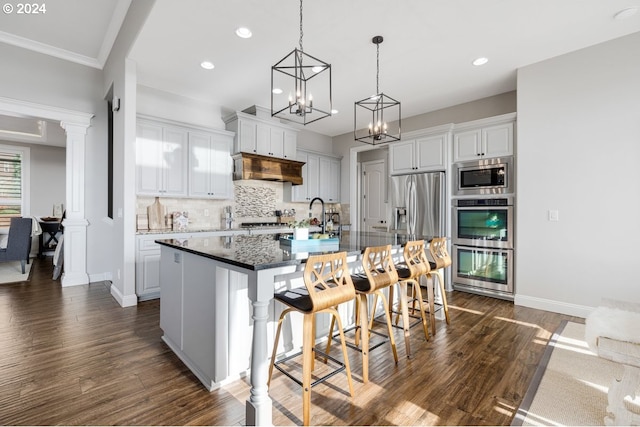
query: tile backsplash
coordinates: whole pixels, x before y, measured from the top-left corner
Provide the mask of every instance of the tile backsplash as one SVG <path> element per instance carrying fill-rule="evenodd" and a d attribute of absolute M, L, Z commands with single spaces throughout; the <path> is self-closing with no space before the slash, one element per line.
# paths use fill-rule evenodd
<path fill-rule="evenodd" d="M 276 222 L 275 210 L 296 209 L 296 220 L 309 217 L 309 207 L 307 203 L 293 203 L 284 201 L 283 183 L 257 180 L 234 181 L 234 200 L 220 200 L 160 197 L 159 201 L 165 206 L 168 214 L 178 211 L 188 213 L 189 224 L 187 229 L 225 229 L 224 206 L 231 206 L 234 221 L 231 227 L 236 228 L 243 222 L 255 222 L 259 221 L 270 222 Z M 155 197 L 147 196 L 137 196 L 136 214 L 142 217 L 147 216 L 147 207 L 155 202 Z M 321 213 L 320 204 L 313 204 L 312 216 L 320 217 Z M 325 208 L 340 210 L 340 204 L 331 205 L 326 203 Z"/>

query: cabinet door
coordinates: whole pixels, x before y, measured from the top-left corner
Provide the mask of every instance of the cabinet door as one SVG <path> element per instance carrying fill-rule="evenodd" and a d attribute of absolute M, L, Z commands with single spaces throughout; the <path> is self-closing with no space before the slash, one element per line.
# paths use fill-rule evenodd
<path fill-rule="evenodd" d="M 415 143 L 416 165 L 418 171 L 423 171 L 444 170 L 446 166 L 446 135 L 440 135 L 438 136 L 433 136 L 417 139 Z"/>
<path fill-rule="evenodd" d="M 271 127 L 263 124 L 256 124 L 256 153 L 265 156 L 269 156 L 271 151 L 270 145 L 271 145 Z"/>
<path fill-rule="evenodd" d="M 279 128 L 270 128 L 270 150 L 269 155 L 275 157 L 280 158 L 284 158 L 284 130 Z"/>
<path fill-rule="evenodd" d="M 409 141 L 399 142 L 390 145 L 391 169 L 391 174 L 397 174 L 414 172 L 415 170 L 414 161 L 415 143 L 414 139 Z"/>
<path fill-rule="evenodd" d="M 296 159 L 297 149 L 297 136 L 296 132 L 284 130 L 284 141 L 283 154 L 283 158 L 288 159 Z"/>
<path fill-rule="evenodd" d="M 256 143 L 257 139 L 257 128 L 256 123 L 244 120 L 238 120 L 238 128 L 239 150 L 240 152 L 257 153 Z"/>
<path fill-rule="evenodd" d="M 330 160 L 329 177 L 328 182 L 329 188 L 328 197 L 328 202 L 332 203 L 336 203 L 340 202 L 340 183 L 341 165 L 341 161 L 336 159 Z"/>
<path fill-rule="evenodd" d="M 513 154 L 513 122 L 504 124 L 488 127 L 482 129 L 482 133 L 484 152 L 484 156 L 489 157 L 509 156 Z"/>
<path fill-rule="evenodd" d="M 320 160 L 319 156 L 315 155 L 309 154 L 307 160 L 307 172 L 306 195 L 306 201 L 309 201 L 313 198 L 319 196 L 320 192 L 320 179 L 319 181 Z"/>
<path fill-rule="evenodd" d="M 231 147 L 231 141 L 225 137 L 214 135 L 211 138 L 210 153 L 210 168 L 209 172 L 210 194 L 213 198 L 232 198 L 232 172 L 233 166 L 232 159 L 230 155 Z"/>
<path fill-rule="evenodd" d="M 453 161 L 456 162 L 477 159 L 482 155 L 482 147 L 481 130 L 479 129 L 455 133 L 454 136 L 454 157 Z"/>
<path fill-rule="evenodd" d="M 161 126 L 154 125 L 143 123 L 137 123 L 136 153 L 136 188 L 138 194 L 145 194 L 156 195 L 160 194 L 161 186 L 161 155 L 163 140 L 163 131 Z"/>
<path fill-rule="evenodd" d="M 298 161 L 306 163 L 302 167 L 302 172 L 303 184 L 294 186 L 292 188 L 292 202 L 303 202 L 308 200 L 307 196 L 308 178 L 308 172 L 309 168 L 308 161 L 308 155 L 303 152 L 298 152 L 296 158 Z"/>
<path fill-rule="evenodd" d="M 189 195 L 204 197 L 208 196 L 210 191 L 209 187 L 210 183 L 210 179 L 209 175 L 211 166 L 210 143 L 210 137 L 207 135 L 194 133 L 190 133 L 189 138 Z"/>
<path fill-rule="evenodd" d="M 188 133 L 186 130 L 164 127 L 163 132 L 162 167 L 163 183 L 161 190 L 163 195 L 185 196 L 187 192 L 187 144 Z"/>
<path fill-rule="evenodd" d="M 316 193 L 316 195 L 309 195 L 312 197 L 318 196 L 328 203 L 329 199 L 330 187 L 330 159 L 326 157 L 319 157 L 319 175 L 318 179 L 319 187 L 319 193 Z"/>

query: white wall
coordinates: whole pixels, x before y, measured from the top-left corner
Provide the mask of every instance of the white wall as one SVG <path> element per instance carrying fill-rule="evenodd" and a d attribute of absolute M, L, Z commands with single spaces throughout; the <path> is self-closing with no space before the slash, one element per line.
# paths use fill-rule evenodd
<path fill-rule="evenodd" d="M 132 2 L 105 66 L 103 79 L 101 87 L 103 99 L 110 91 L 121 100 L 120 110 L 114 114 L 113 134 L 114 138 L 113 196 L 114 218 L 109 224 L 111 231 L 109 248 L 113 248 L 106 258 L 110 266 L 112 284 L 111 293 L 121 306 L 130 306 L 138 304 L 135 292 L 135 233 L 136 229 L 135 160 L 136 121 L 137 105 L 137 89 L 136 64 L 127 58 L 132 44 L 135 40 L 154 3 L 154 0 L 137 0 Z"/>
<path fill-rule="evenodd" d="M 640 301 L 640 281 L 637 273 L 640 224 L 638 217 L 640 210 L 640 77 L 640 32 L 526 67 L 518 71 L 518 126 L 516 245 L 516 304 L 582 316 L 586 315 L 604 297 Z M 547 218 L 549 209 L 559 210 L 559 222 L 550 222 Z"/>

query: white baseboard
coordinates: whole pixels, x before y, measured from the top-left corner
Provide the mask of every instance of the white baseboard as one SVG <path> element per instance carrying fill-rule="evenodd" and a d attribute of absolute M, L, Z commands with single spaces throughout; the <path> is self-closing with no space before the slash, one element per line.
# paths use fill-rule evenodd
<path fill-rule="evenodd" d="M 121 307 L 125 307 L 136 306 L 138 301 L 136 294 L 130 295 L 123 295 L 113 283 L 110 288 L 111 294 L 121 306 Z"/>
<path fill-rule="evenodd" d="M 584 318 L 585 318 L 593 311 L 595 307 L 584 306 L 558 301 L 523 295 L 515 295 L 514 304 L 517 306 L 522 306 L 558 313 Z"/>

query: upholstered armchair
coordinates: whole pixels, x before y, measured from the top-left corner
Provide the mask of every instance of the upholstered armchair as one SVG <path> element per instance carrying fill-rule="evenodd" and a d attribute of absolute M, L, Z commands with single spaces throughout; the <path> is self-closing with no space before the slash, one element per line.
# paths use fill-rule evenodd
<path fill-rule="evenodd" d="M 8 235 L 7 246 L 8 247 L 0 249 L 0 262 L 7 261 L 21 261 L 22 273 L 25 274 L 25 266 L 28 261 L 31 244 L 32 218 L 11 218 L 11 221 Z"/>

